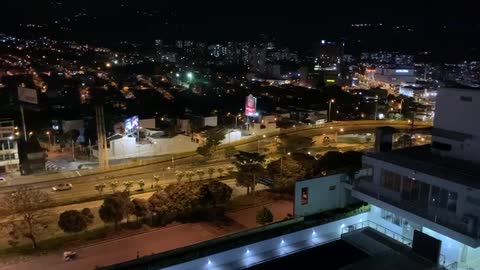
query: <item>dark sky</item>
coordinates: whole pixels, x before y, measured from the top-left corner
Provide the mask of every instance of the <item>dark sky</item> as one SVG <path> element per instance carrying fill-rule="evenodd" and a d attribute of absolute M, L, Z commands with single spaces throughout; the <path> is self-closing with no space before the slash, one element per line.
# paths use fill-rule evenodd
<path fill-rule="evenodd" d="M 156 38 L 168 39 L 179 38 L 213 41 L 256 39 L 261 34 L 267 34 L 289 44 L 301 46 L 315 40 L 345 38 L 350 46 L 403 48 L 428 49 L 457 48 L 463 51 L 478 47 L 480 36 L 480 18 L 474 1 L 413 1 L 409 0 L 383 1 L 370 0 L 366 1 L 313 1 L 296 0 L 282 1 L 204 1 L 126 0 L 86 0 L 82 1 L 64 0 L 20 0 L 18 1 L 2 1 L 2 16 L 0 16 L 0 32 L 13 32 L 28 35 L 45 34 L 59 38 L 83 40 L 150 40 Z M 383 23 L 385 27 L 379 30 L 365 32 L 354 31 L 348 26 L 353 23 Z M 411 25 L 415 31 L 410 33 L 392 30 L 394 25 Z M 48 24 L 42 29 L 26 29 L 17 25 L 30 23 Z M 66 27 L 71 30 L 61 30 L 60 27 Z"/>

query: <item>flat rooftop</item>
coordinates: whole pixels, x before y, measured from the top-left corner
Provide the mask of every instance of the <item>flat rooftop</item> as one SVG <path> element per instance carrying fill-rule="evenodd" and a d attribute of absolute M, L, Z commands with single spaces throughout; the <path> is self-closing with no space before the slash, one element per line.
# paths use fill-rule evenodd
<path fill-rule="evenodd" d="M 338 240 L 333 242 L 313 248 L 309 249 L 257 265 L 255 266 L 243 269 L 254 270 L 297 269 L 299 267 L 306 270 L 311 269 L 341 269 L 345 266 L 365 259 L 369 257 L 367 254 L 342 240 Z M 338 257 L 340 253 L 342 256 Z"/>
<path fill-rule="evenodd" d="M 480 189 L 480 164 L 471 163 L 466 161 L 438 155 L 433 153 L 430 145 L 422 145 L 424 146 L 419 146 L 400 149 L 389 152 L 369 152 L 365 153 L 366 156 L 411 169 L 415 171 L 420 172 L 454 182 L 477 189 Z"/>
<path fill-rule="evenodd" d="M 394 270 L 402 270 L 406 269 L 411 270 L 436 269 L 443 269 L 443 267 L 435 263 L 429 261 L 413 253 L 409 247 L 398 242 L 368 227 L 342 235 L 342 240 L 361 250 L 370 256 L 368 259 L 343 267 L 342 270 L 362 270 L 366 269 L 373 270 L 381 270 L 385 269 Z"/>

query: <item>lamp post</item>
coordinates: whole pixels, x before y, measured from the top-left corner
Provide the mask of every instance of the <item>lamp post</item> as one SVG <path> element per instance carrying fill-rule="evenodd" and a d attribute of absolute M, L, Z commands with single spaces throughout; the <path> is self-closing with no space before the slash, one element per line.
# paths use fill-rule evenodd
<path fill-rule="evenodd" d="M 332 121 L 331 112 L 331 107 L 332 103 L 336 102 L 334 101 L 336 100 L 332 99 L 328 101 L 329 106 L 328 115 L 328 122 L 331 122 Z"/>
<path fill-rule="evenodd" d="M 266 138 L 266 137 L 265 133 L 264 135 L 262 135 L 261 139 L 257 140 L 257 153 L 260 153 L 260 141 Z"/>
<path fill-rule="evenodd" d="M 50 132 L 48 131 L 47 130 L 46 134 L 48 137 L 48 143 L 49 147 L 48 145 L 49 151 L 51 151 L 51 141 Z"/>

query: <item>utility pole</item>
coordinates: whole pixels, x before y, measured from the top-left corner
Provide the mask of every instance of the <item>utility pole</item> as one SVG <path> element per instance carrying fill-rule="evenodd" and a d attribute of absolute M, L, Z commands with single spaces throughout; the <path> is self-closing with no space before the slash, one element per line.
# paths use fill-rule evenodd
<path fill-rule="evenodd" d="M 72 156 L 72 157 L 75 162 L 75 149 L 74 140 L 71 141 Z"/>
<path fill-rule="evenodd" d="M 23 133 L 25 141 L 26 143 L 27 139 L 27 136 L 25 120 L 24 111 L 23 105 L 20 105 L 20 109 L 22 122 Z"/>

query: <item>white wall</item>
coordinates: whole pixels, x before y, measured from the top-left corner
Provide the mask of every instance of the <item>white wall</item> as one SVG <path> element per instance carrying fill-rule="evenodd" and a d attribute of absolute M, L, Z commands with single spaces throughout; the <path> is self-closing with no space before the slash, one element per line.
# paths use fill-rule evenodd
<path fill-rule="evenodd" d="M 210 116 L 208 117 L 204 117 L 204 126 L 216 127 L 218 124 L 218 117 L 216 116 Z"/>
<path fill-rule="evenodd" d="M 480 90 L 475 90 L 448 88 L 443 88 L 438 91 L 436 105 L 436 109 L 434 123 L 435 128 L 443 129 L 466 134 L 473 136 L 472 138 L 464 141 L 456 141 L 435 136 L 431 140 L 451 144 L 453 149 L 448 152 L 442 151 L 442 154 L 448 155 L 457 158 L 474 162 L 480 163 L 480 155 L 477 154 L 480 152 L 480 125 L 478 125 L 478 115 L 480 111 Z"/>
<path fill-rule="evenodd" d="M 338 174 L 329 176 L 311 179 L 307 180 L 297 181 L 295 185 L 295 198 L 294 211 L 295 216 L 304 216 L 336 208 L 344 207 L 346 203 L 346 190 L 342 182 L 342 178 L 346 176 L 343 174 Z M 308 204 L 302 204 L 302 188 L 308 188 Z M 335 187 L 335 190 L 330 190 L 330 187 Z"/>
<path fill-rule="evenodd" d="M 225 139 L 221 141 L 221 144 L 231 143 L 242 139 L 242 135 L 240 130 L 231 130 L 227 132 L 225 136 Z"/>
<path fill-rule="evenodd" d="M 141 144 L 137 144 L 134 137 L 126 137 L 116 140 L 110 142 L 109 155 L 109 159 L 121 159 L 128 158 L 147 157 L 168 154 L 195 151 L 199 145 L 193 142 L 192 142 L 189 136 L 182 135 L 178 135 L 170 138 L 148 138 L 150 142 L 145 142 Z M 98 154 L 95 151 L 94 154 Z"/>

